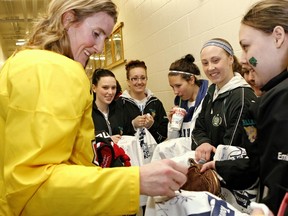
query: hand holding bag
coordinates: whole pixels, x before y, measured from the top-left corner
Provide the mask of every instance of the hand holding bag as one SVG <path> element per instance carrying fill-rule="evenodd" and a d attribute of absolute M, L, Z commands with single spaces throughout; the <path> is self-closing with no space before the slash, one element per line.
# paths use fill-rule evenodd
<path fill-rule="evenodd" d="M 255 202 L 257 197 L 259 181 L 257 180 L 251 187 L 244 190 L 234 190 L 226 188 L 224 184 L 223 186 L 222 184 L 221 193 L 222 198 L 231 204 L 236 208 L 241 211 L 247 213 L 251 213 L 251 209 L 250 204 L 251 202 Z M 231 160 L 233 160 L 241 158 L 248 158 L 248 156 L 245 149 L 241 147 L 237 146 L 225 145 L 219 144 L 221 145 L 218 145 L 213 159 L 216 161 Z M 220 180 L 222 181 L 221 177 Z"/>
<path fill-rule="evenodd" d="M 210 169 L 202 173 L 200 172 L 202 165 L 203 164 L 198 164 L 193 160 L 195 159 L 190 158 L 189 160 L 190 166 L 188 170 L 186 183 L 181 187 L 181 189 L 189 191 L 207 191 L 217 196 L 220 196 L 221 190 L 220 182 L 214 170 Z"/>

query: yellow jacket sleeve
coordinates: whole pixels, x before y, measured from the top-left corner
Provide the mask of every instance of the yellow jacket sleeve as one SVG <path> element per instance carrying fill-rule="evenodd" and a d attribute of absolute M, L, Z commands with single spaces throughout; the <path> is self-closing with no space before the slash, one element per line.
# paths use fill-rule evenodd
<path fill-rule="evenodd" d="M 5 189 L 1 196 L 2 203 L 7 202 L 15 215 L 27 215 L 31 216 L 50 215 L 122 215 L 135 213 L 139 206 L 139 167 L 119 168 L 110 168 L 104 169 L 94 166 L 92 162 L 94 156 L 92 150 L 91 141 L 94 137 L 94 128 L 91 115 L 92 100 L 90 90 L 90 83 L 83 69 L 82 65 L 64 56 L 49 51 L 37 50 L 25 50 L 18 53 L 7 61 L 0 73 L 0 102 L 1 150 L 0 154 L 1 162 L 1 177 L 0 181 Z"/>

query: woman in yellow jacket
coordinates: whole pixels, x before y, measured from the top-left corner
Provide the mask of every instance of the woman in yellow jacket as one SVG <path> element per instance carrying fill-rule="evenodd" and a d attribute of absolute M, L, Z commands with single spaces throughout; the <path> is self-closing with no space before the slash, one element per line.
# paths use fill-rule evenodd
<path fill-rule="evenodd" d="M 84 68 L 91 54 L 102 52 L 105 39 L 110 35 L 117 20 L 117 12 L 115 4 L 110 0 L 52 0 L 49 6 L 47 16 L 36 25 L 30 38 L 24 48 L 16 52 L 7 60 L 0 73 L 0 215 L 27 215 L 31 216 L 50 215 L 86 215 L 114 215 L 135 214 L 139 207 L 139 195 L 143 194 L 152 196 L 157 195 L 173 196 L 186 179 L 187 168 L 168 160 L 158 162 L 140 167 L 101 168 L 94 165 L 95 156 L 93 152 L 91 142 L 94 138 L 94 128 L 91 116 L 92 98 L 89 81 L 85 73 Z"/>

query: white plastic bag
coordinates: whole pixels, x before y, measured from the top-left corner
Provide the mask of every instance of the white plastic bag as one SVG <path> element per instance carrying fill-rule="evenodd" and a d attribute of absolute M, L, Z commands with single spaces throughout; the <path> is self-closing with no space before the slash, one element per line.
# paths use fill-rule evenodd
<path fill-rule="evenodd" d="M 129 136 L 123 135 L 117 144 L 124 149 L 126 153 L 130 158 L 130 162 L 132 166 L 141 166 L 150 162 L 151 162 L 152 155 L 154 150 L 157 143 L 154 138 L 149 131 L 145 128 L 143 128 L 141 132 L 141 129 L 137 129 L 135 136 Z M 142 206 L 146 205 L 147 200 L 147 196 L 143 195 L 140 195 L 140 206 Z"/>
<path fill-rule="evenodd" d="M 139 147 L 142 149 L 142 153 L 143 163 L 141 165 L 151 162 L 152 156 L 157 143 L 151 133 L 145 128 L 138 128 L 136 133 L 135 135 L 137 142 L 137 147 L 141 146 Z"/>
<path fill-rule="evenodd" d="M 119 141 L 118 141 L 117 145 L 123 148 L 126 153 L 130 158 L 131 167 L 132 166 L 139 166 L 143 165 L 144 162 L 142 149 L 140 147 L 137 142 L 137 138 L 134 136 L 123 135 Z"/>
<path fill-rule="evenodd" d="M 223 199 L 224 199 L 231 204 L 236 208 L 242 212 L 251 213 L 252 210 L 250 206 L 250 202 L 255 202 L 257 197 L 258 191 L 258 180 L 254 185 L 249 188 L 245 190 L 230 190 L 224 187 L 221 188 L 221 194 Z M 248 158 L 247 154 L 245 149 L 237 146 L 223 145 L 218 145 L 215 153 L 214 158 L 215 161 L 232 160 L 239 158 Z"/>
<path fill-rule="evenodd" d="M 227 202 L 212 194 L 208 192 L 202 192 L 188 191 L 182 190 L 181 193 L 176 192 L 177 196 L 173 197 L 175 198 L 168 199 L 164 197 L 149 197 L 146 208 L 145 216 L 197 216 L 202 215 L 213 216 L 217 216 L 221 215 L 226 216 L 248 216 L 248 214 L 242 213 L 235 208 Z"/>
<path fill-rule="evenodd" d="M 130 161 L 132 166 L 141 166 L 150 162 L 151 162 L 152 155 L 154 150 L 157 143 L 154 138 L 149 131 L 145 128 L 143 128 L 144 132 L 139 129 L 137 131 L 135 135 L 136 136 L 133 136 L 123 135 L 119 141 L 118 141 L 117 145 L 123 148 L 128 156 L 129 156 L 131 160 Z"/>
<path fill-rule="evenodd" d="M 180 138 L 176 138 L 170 139 L 158 144 L 155 149 L 153 155 L 152 160 L 158 160 L 168 158 L 172 158 L 184 155 L 186 152 L 191 151 L 191 138 L 189 137 L 178 137 Z"/>

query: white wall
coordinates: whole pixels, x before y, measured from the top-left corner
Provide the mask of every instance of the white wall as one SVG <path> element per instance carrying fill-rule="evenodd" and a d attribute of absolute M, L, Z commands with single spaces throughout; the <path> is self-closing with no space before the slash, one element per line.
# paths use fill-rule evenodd
<path fill-rule="evenodd" d="M 124 22 L 123 32 L 124 44 L 124 56 L 126 60 L 139 59 L 145 61 L 148 68 L 148 86 L 163 103 L 167 112 L 173 105 L 174 93 L 169 85 L 167 76 L 169 67 L 172 62 L 184 56 L 189 53 L 193 54 L 204 78 L 199 58 L 200 50 L 205 41 L 215 37 L 221 37 L 229 41 L 233 47 L 237 56 L 240 57 L 241 51 L 238 42 L 238 32 L 241 18 L 248 8 L 258 0 L 113 0 L 118 5 L 119 13 L 118 22 Z M 124 64 L 112 69 L 120 82 L 123 89 L 127 88 Z"/>

